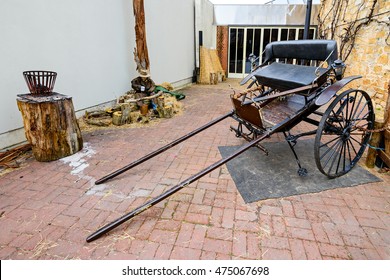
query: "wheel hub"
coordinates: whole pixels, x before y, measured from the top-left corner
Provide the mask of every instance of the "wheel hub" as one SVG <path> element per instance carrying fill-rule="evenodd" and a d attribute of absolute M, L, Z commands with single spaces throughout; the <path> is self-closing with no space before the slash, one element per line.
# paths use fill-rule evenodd
<path fill-rule="evenodd" d="M 351 131 L 351 127 L 350 126 L 346 127 L 343 131 L 342 138 L 344 142 L 348 141 L 350 139 Z"/>

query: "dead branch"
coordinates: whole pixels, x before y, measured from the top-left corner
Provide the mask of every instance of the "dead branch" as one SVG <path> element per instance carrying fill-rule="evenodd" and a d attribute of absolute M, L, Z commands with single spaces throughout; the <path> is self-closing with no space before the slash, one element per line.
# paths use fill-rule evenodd
<path fill-rule="evenodd" d="M 32 149 L 30 144 L 26 144 L 21 146 L 20 146 L 4 152 L 0 152 L 0 166 L 6 167 L 9 168 L 15 168 L 19 167 L 19 165 L 16 161 L 17 158 L 28 151 Z M 14 161 L 16 162 L 11 162 Z"/>
<path fill-rule="evenodd" d="M 144 97 L 136 99 L 130 99 L 125 101 L 124 103 L 134 103 L 145 100 L 149 100 L 157 97 L 161 95 L 162 95 L 162 93 L 164 92 L 160 91 L 158 93 L 151 96 Z"/>

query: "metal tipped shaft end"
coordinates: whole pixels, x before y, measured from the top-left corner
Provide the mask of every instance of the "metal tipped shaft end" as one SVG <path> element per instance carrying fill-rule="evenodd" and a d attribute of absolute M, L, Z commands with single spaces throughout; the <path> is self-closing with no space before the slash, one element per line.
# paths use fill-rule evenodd
<path fill-rule="evenodd" d="M 100 236 L 100 234 L 96 232 L 90 235 L 86 238 L 86 242 L 89 243 L 99 238 Z"/>
<path fill-rule="evenodd" d="M 95 181 L 95 185 L 98 185 L 104 183 L 106 180 L 104 178 L 100 178 L 102 179 L 99 179 Z"/>

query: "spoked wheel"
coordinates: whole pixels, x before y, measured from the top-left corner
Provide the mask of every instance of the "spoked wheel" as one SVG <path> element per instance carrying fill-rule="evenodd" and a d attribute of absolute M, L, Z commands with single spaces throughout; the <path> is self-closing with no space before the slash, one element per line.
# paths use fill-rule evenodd
<path fill-rule="evenodd" d="M 337 96 L 327 109 L 324 114 L 319 124 L 315 139 L 314 152 L 317 168 L 324 174 L 331 178 L 342 176 L 351 170 L 356 164 L 361 157 L 371 136 L 371 132 L 367 130 L 373 129 L 375 116 L 372 103 L 368 94 L 361 90 L 352 89 L 344 92 Z"/>

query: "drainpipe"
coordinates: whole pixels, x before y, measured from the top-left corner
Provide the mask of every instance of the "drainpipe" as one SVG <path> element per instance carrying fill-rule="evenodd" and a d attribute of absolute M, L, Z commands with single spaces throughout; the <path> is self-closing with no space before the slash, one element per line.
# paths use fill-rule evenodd
<path fill-rule="evenodd" d="M 312 4 L 312 0 L 308 0 L 307 2 L 306 9 L 306 15 L 304 31 L 303 39 L 308 39 L 309 34 L 310 22 L 311 18 Z"/>
<path fill-rule="evenodd" d="M 192 83 L 196 83 L 197 81 L 197 47 L 196 42 L 197 38 L 196 29 L 196 6 L 194 6 L 194 68 L 193 72 Z"/>
<path fill-rule="evenodd" d="M 201 64 L 201 48 L 203 45 L 203 31 L 199 30 L 198 33 L 198 42 L 199 58 L 199 65 L 197 69 L 196 70 L 197 80 L 200 74 Z M 197 81 L 198 83 L 198 80 Z"/>

